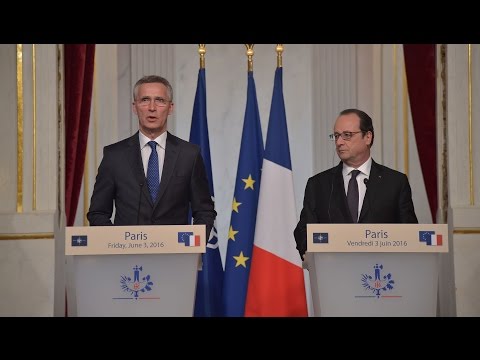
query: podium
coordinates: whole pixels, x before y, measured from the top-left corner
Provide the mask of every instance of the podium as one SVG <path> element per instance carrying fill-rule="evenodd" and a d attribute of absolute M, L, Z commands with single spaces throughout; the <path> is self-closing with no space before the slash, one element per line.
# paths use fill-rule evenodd
<path fill-rule="evenodd" d="M 448 226 L 444 224 L 307 224 L 307 242 L 306 265 L 309 271 L 314 311 L 314 316 L 348 316 L 352 317 L 373 316 L 395 317 L 400 316 L 419 316 L 424 317 L 437 316 L 437 297 L 439 262 L 439 253 L 448 252 Z"/>
<path fill-rule="evenodd" d="M 201 254 L 205 252 L 206 244 L 206 234 L 205 225 L 164 225 L 160 226 L 116 226 L 94 227 L 66 227 L 65 250 L 67 262 L 67 293 L 68 315 L 81 317 L 108 316 L 116 317 L 151 316 L 193 316 L 198 269 L 201 264 Z"/>

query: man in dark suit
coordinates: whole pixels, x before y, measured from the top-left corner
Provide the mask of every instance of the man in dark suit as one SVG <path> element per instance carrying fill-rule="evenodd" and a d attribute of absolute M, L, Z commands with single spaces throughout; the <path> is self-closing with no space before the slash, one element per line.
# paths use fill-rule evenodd
<path fill-rule="evenodd" d="M 129 138 L 105 147 L 102 161 L 99 167 L 87 217 L 91 226 L 114 225 L 177 225 L 188 224 L 189 207 L 191 207 L 194 224 L 206 224 L 207 240 L 213 226 L 216 213 L 210 194 L 203 160 L 198 146 L 185 141 L 167 132 L 167 118 L 174 111 L 173 90 L 169 82 L 162 77 L 153 75 L 141 78 L 134 86 L 132 107 L 139 120 L 139 131 Z M 111 218 L 115 206 L 115 217 L 112 224 Z"/>
<path fill-rule="evenodd" d="M 300 215 L 300 219 L 294 231 L 296 246 L 302 259 L 307 249 L 306 224 L 314 223 L 418 223 L 413 204 L 411 190 L 408 179 L 406 175 L 377 163 L 371 158 L 370 151 L 374 138 L 374 132 L 372 120 L 365 112 L 357 109 L 347 109 L 341 112 L 335 123 L 333 136 L 336 146 L 336 151 L 341 160 L 338 165 L 308 179 L 305 191 L 303 207 Z M 354 189 L 355 196 L 349 196 L 350 188 Z"/>

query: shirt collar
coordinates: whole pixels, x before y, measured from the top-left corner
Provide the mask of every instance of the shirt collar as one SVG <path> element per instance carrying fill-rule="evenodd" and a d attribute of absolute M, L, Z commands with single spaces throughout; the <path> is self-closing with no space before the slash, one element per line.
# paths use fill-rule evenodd
<path fill-rule="evenodd" d="M 152 140 L 155 141 L 160 145 L 159 146 L 164 149 L 166 148 L 166 145 L 167 131 L 165 131 L 158 137 Z M 139 130 L 139 135 L 140 149 L 143 149 L 151 139 L 146 136 L 141 132 Z"/>
<path fill-rule="evenodd" d="M 349 175 L 352 170 L 356 169 L 358 170 L 368 178 L 370 175 L 371 168 L 372 162 L 372 157 L 370 156 L 367 161 L 357 168 L 351 167 L 343 163 L 343 168 L 342 172 L 344 176 Z"/>

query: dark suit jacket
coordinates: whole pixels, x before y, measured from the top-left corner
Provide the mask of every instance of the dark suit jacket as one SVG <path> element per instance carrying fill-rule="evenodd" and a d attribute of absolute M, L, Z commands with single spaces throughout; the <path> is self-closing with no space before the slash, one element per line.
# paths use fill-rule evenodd
<path fill-rule="evenodd" d="M 159 194 L 155 203 L 152 202 L 146 181 L 141 155 L 139 141 L 139 132 L 129 138 L 105 147 L 102 161 L 99 167 L 87 217 L 91 226 L 112 225 L 111 218 L 115 204 L 115 216 L 113 225 L 178 225 L 187 224 L 190 204 L 195 224 L 206 224 L 207 238 L 213 225 L 216 214 L 211 197 L 203 160 L 198 146 L 187 142 L 167 132 L 165 155 Z"/>
<path fill-rule="evenodd" d="M 371 170 L 364 200 L 359 217 L 359 223 L 418 223 L 413 204 L 410 186 L 406 175 L 372 161 Z M 348 206 L 342 173 L 343 162 L 340 162 L 337 166 L 309 178 L 305 189 L 304 202 L 299 221 L 294 231 L 298 252 L 302 255 L 306 252 L 306 224 L 311 223 L 353 223 Z"/>

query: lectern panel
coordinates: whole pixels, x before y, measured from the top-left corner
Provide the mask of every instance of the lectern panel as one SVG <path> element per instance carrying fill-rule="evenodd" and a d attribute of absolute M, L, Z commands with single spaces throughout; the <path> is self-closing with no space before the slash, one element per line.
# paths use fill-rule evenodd
<path fill-rule="evenodd" d="M 102 255 L 74 257 L 72 266 L 74 287 L 68 294 L 75 297 L 76 306 L 68 306 L 74 316 L 112 316 L 116 317 L 127 316 L 192 316 L 194 304 L 199 254 L 170 254 L 154 255 L 147 254 L 143 255 Z"/>

